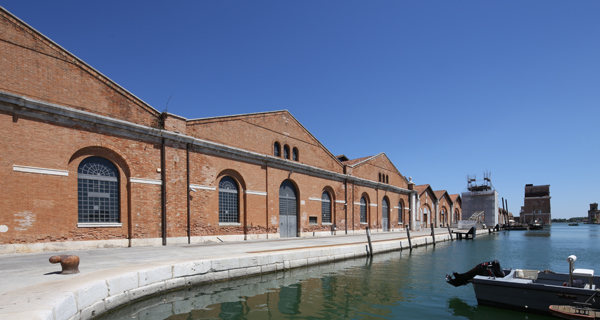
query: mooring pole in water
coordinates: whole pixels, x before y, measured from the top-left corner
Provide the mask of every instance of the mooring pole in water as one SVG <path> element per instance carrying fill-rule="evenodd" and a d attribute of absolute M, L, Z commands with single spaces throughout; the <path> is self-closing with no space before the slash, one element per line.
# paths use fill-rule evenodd
<path fill-rule="evenodd" d="M 432 222 L 431 227 L 431 234 L 434 247 L 436 243 L 435 238 L 434 226 Z"/>
<path fill-rule="evenodd" d="M 369 255 L 372 256 L 373 256 L 373 250 L 371 240 L 371 236 L 369 227 L 367 227 L 366 230 L 368 242 L 369 248 Z"/>
<path fill-rule="evenodd" d="M 409 244 L 409 249 L 412 250 L 412 246 L 410 232 L 410 227 L 407 226 L 406 231 L 407 231 L 407 235 Z"/>
<path fill-rule="evenodd" d="M 452 233 L 450 229 L 449 223 L 447 223 L 447 226 L 450 238 L 451 238 L 451 241 L 453 241 L 453 238 Z"/>

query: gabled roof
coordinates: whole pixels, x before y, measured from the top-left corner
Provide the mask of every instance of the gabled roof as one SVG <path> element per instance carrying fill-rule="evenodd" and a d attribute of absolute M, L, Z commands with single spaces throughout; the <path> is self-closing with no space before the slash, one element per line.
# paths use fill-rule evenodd
<path fill-rule="evenodd" d="M 0 7 L 0 15 L 4 15 L 12 24 L 16 25 L 33 37 L 48 47 L 53 49 L 67 61 L 80 68 L 93 77 L 98 79 L 109 87 L 132 100 L 138 101 L 141 107 L 146 111 L 156 116 L 160 115 L 160 111 L 159 111 L 150 105 L 121 86 L 117 83 L 88 64 L 31 26 L 1 6 Z"/>
<path fill-rule="evenodd" d="M 453 195 L 449 195 L 450 198 L 453 204 L 454 203 L 460 198 L 460 195 L 458 194 L 451 194 Z"/>
<path fill-rule="evenodd" d="M 282 110 L 272 111 L 266 112 L 262 112 L 243 114 L 202 118 L 190 119 L 187 121 L 187 125 L 190 126 L 218 121 L 231 121 L 240 120 L 257 117 L 262 117 L 268 115 L 284 114 L 290 118 L 295 123 L 322 148 L 325 152 L 329 154 L 332 159 L 342 166 L 342 162 L 334 155 L 308 130 L 287 110 Z"/>
<path fill-rule="evenodd" d="M 379 154 L 371 156 L 360 158 L 355 159 L 343 162 L 343 164 L 344 164 L 350 167 L 357 167 L 379 157 L 385 157 L 385 158 L 391 165 L 397 174 L 402 177 L 406 180 L 406 178 L 399 171 L 394 164 L 384 152 L 379 153 Z"/>
<path fill-rule="evenodd" d="M 444 196 L 448 198 L 448 200 L 452 201 L 448 194 L 446 190 L 439 190 L 434 192 L 438 200 L 441 200 Z"/>
<path fill-rule="evenodd" d="M 434 193 L 438 199 L 442 197 L 443 197 L 444 193 L 448 193 L 444 190 L 437 190 L 439 191 L 434 191 Z"/>
<path fill-rule="evenodd" d="M 421 195 L 429 189 L 429 190 L 438 200 L 437 196 L 429 184 L 424 184 L 426 185 L 419 185 L 415 187 L 415 188 L 420 196 Z"/>
<path fill-rule="evenodd" d="M 353 167 L 358 164 L 375 157 L 376 156 L 368 156 L 366 157 L 365 157 L 349 160 L 343 162 L 343 164 L 347 165 L 348 166 Z"/>

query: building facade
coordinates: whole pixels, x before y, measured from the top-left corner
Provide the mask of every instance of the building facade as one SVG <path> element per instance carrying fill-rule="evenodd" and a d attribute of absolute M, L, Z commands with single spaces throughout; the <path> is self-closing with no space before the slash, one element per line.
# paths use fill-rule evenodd
<path fill-rule="evenodd" d="M 551 224 L 551 206 L 550 202 L 551 198 L 549 189 L 551 185 L 541 185 L 535 186 L 532 184 L 528 184 L 525 186 L 524 199 L 524 204 L 521 208 L 520 217 L 520 221 L 527 224 L 532 223 L 537 220 L 541 221 L 545 224 Z"/>
<path fill-rule="evenodd" d="M 404 230 L 415 226 L 417 222 L 432 223 L 440 219 L 433 202 L 438 200 L 430 187 L 421 201 L 412 181 L 404 177 L 384 153 L 353 160 L 335 156 L 286 110 L 231 116 L 191 119 L 157 110 L 129 92 L 8 12 L 0 8 L 0 112 L 1 129 L 0 186 L 0 253 L 30 252 L 89 248 L 179 244 L 218 241 L 310 236 L 365 232 L 367 227 L 376 232 Z M 444 220 L 456 207 L 456 201 L 443 195 Z"/>

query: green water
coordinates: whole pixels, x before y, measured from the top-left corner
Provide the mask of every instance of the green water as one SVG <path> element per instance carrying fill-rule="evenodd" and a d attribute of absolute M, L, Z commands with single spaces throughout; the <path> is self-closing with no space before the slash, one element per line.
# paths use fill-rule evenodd
<path fill-rule="evenodd" d="M 456 288 L 445 283 L 445 274 L 453 271 L 464 272 L 481 262 L 497 259 L 504 268 L 549 269 L 559 272 L 568 272 L 567 256 L 577 254 L 576 268 L 592 269 L 599 264 L 600 225 L 569 226 L 565 224 L 556 224 L 543 230 L 501 232 L 497 234 L 480 236 L 474 241 L 468 240 L 439 243 L 435 246 L 420 247 L 415 249 L 377 255 L 373 259 L 363 258 L 195 287 L 154 297 L 134 304 L 106 315 L 105 319 L 168 319 L 172 320 L 205 319 L 370 319 L 374 318 L 395 319 L 553 319 L 549 317 L 477 305 L 472 285 Z"/>

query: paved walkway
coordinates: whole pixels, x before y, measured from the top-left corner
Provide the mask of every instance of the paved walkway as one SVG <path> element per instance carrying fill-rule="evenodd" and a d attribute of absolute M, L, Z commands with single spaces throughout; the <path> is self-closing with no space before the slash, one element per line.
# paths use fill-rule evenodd
<path fill-rule="evenodd" d="M 225 278 L 245 274 L 239 272 L 233 273 L 227 270 L 242 268 L 245 262 L 247 268 L 258 268 L 258 273 L 270 270 L 275 271 L 283 267 L 286 259 L 285 269 L 296 266 L 293 261 L 301 261 L 304 265 L 324 261 L 333 261 L 333 255 L 336 259 L 364 255 L 367 243 L 366 234 L 355 234 L 324 237 L 294 238 L 250 241 L 150 247 L 117 248 L 45 253 L 0 255 L 0 319 L 86 319 L 90 316 L 84 310 L 111 308 L 109 298 L 114 293 L 115 284 L 111 285 L 110 278 L 120 277 L 117 282 L 121 283 L 134 276 L 132 288 L 123 288 L 121 295 L 129 301 L 154 292 L 188 284 L 184 280 L 185 273 L 177 273 L 183 266 L 198 274 L 212 272 L 211 279 Z M 74 254 L 80 257 L 80 273 L 75 275 L 60 275 L 60 264 L 51 264 L 48 260 L 51 255 Z M 388 232 L 384 233 L 372 233 L 372 239 L 376 252 L 382 248 L 391 248 L 391 243 L 408 245 L 406 232 Z M 414 243 L 424 244 L 427 238 L 432 242 L 430 230 L 410 232 Z M 435 229 L 437 241 L 448 239 L 448 229 Z M 140 292 L 134 291 L 160 282 L 162 287 Z M 155 271 L 161 269 L 169 274 L 153 282 L 147 278 L 160 277 Z M 203 271 L 193 271 L 201 268 L 198 260 L 209 264 Z M 93 300 L 106 300 L 101 306 L 92 308 L 98 302 Z M 329 260 L 323 259 L 325 255 L 332 256 Z M 105 291 L 98 294 L 94 291 Z M 191 268 L 189 263 L 195 263 Z"/>

